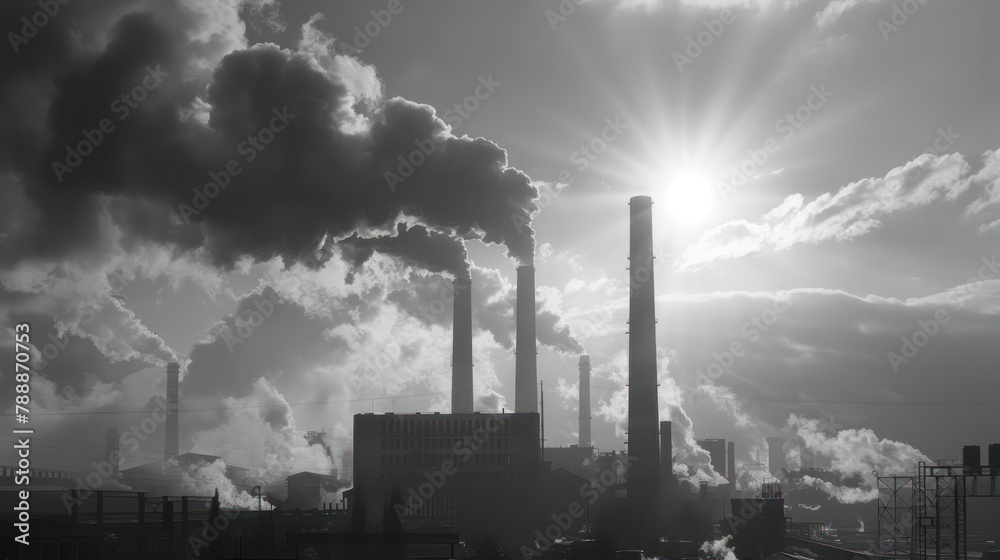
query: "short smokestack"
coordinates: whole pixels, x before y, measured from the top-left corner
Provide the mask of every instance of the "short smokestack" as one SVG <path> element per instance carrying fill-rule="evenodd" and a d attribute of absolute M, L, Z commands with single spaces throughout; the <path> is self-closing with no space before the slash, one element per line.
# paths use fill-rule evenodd
<path fill-rule="evenodd" d="M 631 467 L 627 490 L 630 499 L 648 498 L 660 477 L 657 365 L 655 327 L 654 258 L 652 236 L 652 199 L 647 196 L 637 196 L 630 199 L 629 308 L 629 342 L 628 451 Z"/>
<path fill-rule="evenodd" d="M 471 278 L 456 278 L 454 285 L 452 387 L 452 414 L 473 414 L 473 376 L 472 331 L 472 307 Z"/>
<path fill-rule="evenodd" d="M 519 413 L 538 412 L 538 383 L 537 379 L 536 354 L 535 287 L 534 267 L 529 264 L 517 267 L 517 288 L 515 318 L 516 322 L 515 401 L 515 412 Z"/>
<path fill-rule="evenodd" d="M 591 399 L 590 382 L 591 372 L 590 357 L 587 355 L 582 355 L 579 360 L 579 447 L 584 448 L 591 447 L 592 443 L 591 430 Z"/>
<path fill-rule="evenodd" d="M 731 485 L 731 489 L 735 489 L 736 481 L 735 454 L 735 443 L 731 441 L 727 443 L 727 477 Z"/>
<path fill-rule="evenodd" d="M 120 447 L 119 432 L 117 428 L 107 428 L 105 442 L 105 458 L 111 466 L 112 472 L 109 478 L 113 480 L 117 480 L 120 467 Z"/>
<path fill-rule="evenodd" d="M 167 415 L 165 431 L 165 445 L 164 450 L 165 460 L 179 455 L 179 419 L 178 415 L 179 403 L 179 379 L 180 367 L 177 362 L 170 362 L 167 366 Z"/>
<path fill-rule="evenodd" d="M 769 471 L 773 476 L 782 477 L 782 469 L 788 468 L 783 449 L 785 444 L 785 439 L 778 436 L 768 436 L 766 440 L 768 447 L 768 465 Z"/>

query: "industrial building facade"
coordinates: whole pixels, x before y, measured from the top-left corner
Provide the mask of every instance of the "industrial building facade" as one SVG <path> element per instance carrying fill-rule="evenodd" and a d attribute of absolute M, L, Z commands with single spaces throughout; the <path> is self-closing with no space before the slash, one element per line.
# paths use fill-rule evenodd
<path fill-rule="evenodd" d="M 486 413 L 456 414 L 368 414 L 356 414 L 354 424 L 354 459 L 355 485 L 353 500 L 370 513 L 365 516 L 378 519 L 388 503 L 402 497 L 407 517 L 447 517 L 461 515 L 467 504 L 471 489 L 488 487 L 505 490 L 526 482 L 539 468 L 539 415 L 535 413 L 490 414 Z"/>

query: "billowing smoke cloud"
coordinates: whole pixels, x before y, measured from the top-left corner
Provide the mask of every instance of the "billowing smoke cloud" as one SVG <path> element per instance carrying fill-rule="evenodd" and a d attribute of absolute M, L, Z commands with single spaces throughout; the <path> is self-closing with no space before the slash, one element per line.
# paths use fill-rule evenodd
<path fill-rule="evenodd" d="M 908 474 L 919 461 L 929 461 L 928 457 L 915 448 L 905 443 L 879 438 L 871 429 L 842 429 L 833 434 L 827 433 L 821 421 L 799 417 L 793 414 L 788 419 L 787 428 L 803 448 L 830 461 L 832 471 L 840 476 L 860 481 L 853 485 L 843 485 L 807 476 L 802 478 L 805 483 L 820 489 L 842 503 L 854 503 L 871 501 L 877 498 L 878 492 L 872 471 L 876 471 L 880 474 Z"/>
<path fill-rule="evenodd" d="M 178 0 L 148 4 L 124 15 L 115 9 L 80 19 L 83 30 L 68 27 L 79 9 L 69 4 L 36 41 L 23 45 L 24 56 L 6 54 L 1 75 L 4 84 L 3 145 L 15 156 L 0 163 L 26 183 L 29 208 L 42 218 L 11 232 L 0 261 L 11 264 L 45 255 L 56 257 L 93 244 L 107 224 L 99 221 L 92 207 L 101 195 L 117 197 L 116 225 L 138 240 L 151 240 L 184 252 L 202 250 L 219 266 L 230 267 L 246 255 L 260 261 L 300 254 L 325 235 L 338 240 L 366 228 L 387 230 L 404 218 L 454 238 L 506 245 L 509 255 L 522 263 L 533 262 L 534 240 L 530 223 L 537 191 L 526 175 L 508 166 L 505 151 L 487 140 L 455 137 L 431 107 L 396 98 L 380 102 L 373 70 L 348 57 L 320 50 L 328 43 L 308 24 L 298 51 L 263 43 L 246 48 L 236 2 L 222 4 L 214 11 Z M 385 179 L 424 140 L 438 146 L 404 183 L 391 188 Z M 38 9 L 35 2 L 17 1 L 3 7 L 11 22 Z M 127 219 L 141 211 L 144 220 Z M 78 41 L 98 47 L 84 50 Z"/>
<path fill-rule="evenodd" d="M 728 535 L 717 540 L 704 542 L 699 549 L 705 559 L 712 560 L 737 560 L 734 549 L 729 546 L 732 536 Z"/>
<path fill-rule="evenodd" d="M 778 482 L 763 464 L 756 464 L 744 464 L 738 466 L 739 475 L 736 484 L 738 490 L 749 492 L 760 492 L 763 484 L 767 483 Z"/>
<path fill-rule="evenodd" d="M 182 473 L 182 483 L 191 495 L 206 496 L 214 495 L 217 490 L 219 494 L 220 509 L 253 510 L 259 508 L 268 510 L 272 508 L 271 504 L 265 501 L 258 502 L 258 498 L 245 491 L 237 489 L 234 484 L 226 475 L 226 465 L 223 460 L 219 459 L 208 465 L 191 465 L 188 470 Z"/>
<path fill-rule="evenodd" d="M 423 226 L 408 226 L 401 222 L 396 228 L 396 234 L 366 238 L 355 234 L 339 243 L 347 260 L 357 269 L 370 259 L 375 252 L 391 256 L 406 264 L 432 272 L 448 272 L 456 278 L 470 278 L 470 266 L 463 241 L 450 236 L 432 232 Z"/>

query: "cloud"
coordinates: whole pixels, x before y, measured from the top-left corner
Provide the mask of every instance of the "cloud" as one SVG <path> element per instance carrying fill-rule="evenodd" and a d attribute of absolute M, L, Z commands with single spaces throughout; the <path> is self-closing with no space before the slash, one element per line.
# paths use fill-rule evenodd
<path fill-rule="evenodd" d="M 983 191 L 982 195 L 971 203 L 967 210 L 969 215 L 989 214 L 996 215 L 996 207 L 1000 202 L 1000 150 L 991 150 L 983 154 L 983 167 L 969 179 L 974 189 Z M 1000 217 L 982 226 L 982 231 L 990 230 L 1000 225 Z"/>
<path fill-rule="evenodd" d="M 700 269 L 721 260 L 737 258 L 769 251 L 781 251 L 800 245 L 852 240 L 866 235 L 882 227 L 884 218 L 892 214 L 942 201 L 952 202 L 972 186 L 986 181 L 982 174 L 972 175 L 970 164 L 959 154 L 950 154 L 937 157 L 924 153 L 915 159 L 890 171 L 883 178 L 866 178 L 844 186 L 834 193 L 825 193 L 808 202 L 802 194 L 789 195 L 781 204 L 762 216 L 758 221 L 735 220 L 710 228 L 684 250 L 680 260 L 681 269 Z M 984 171 L 990 178 L 994 172 Z"/>
<path fill-rule="evenodd" d="M 826 28 L 832 25 L 841 18 L 849 11 L 857 8 L 858 6 L 869 5 L 877 2 L 879 0 L 833 0 L 827 4 L 821 12 L 817 12 L 814 18 L 815 24 L 820 28 Z"/>

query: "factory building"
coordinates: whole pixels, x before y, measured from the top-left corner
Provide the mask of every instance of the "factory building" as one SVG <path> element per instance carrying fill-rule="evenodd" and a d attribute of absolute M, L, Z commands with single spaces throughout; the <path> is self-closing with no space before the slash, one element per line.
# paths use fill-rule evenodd
<path fill-rule="evenodd" d="M 379 524 L 386 507 L 396 506 L 400 496 L 404 497 L 403 510 L 406 518 L 429 518 L 456 517 L 471 511 L 478 495 L 486 489 L 509 490 L 525 484 L 540 469 L 539 415 L 534 413 L 490 414 L 369 414 L 356 415 L 354 421 L 354 459 L 355 485 L 352 499 L 366 512 L 365 516 L 370 523 Z"/>

